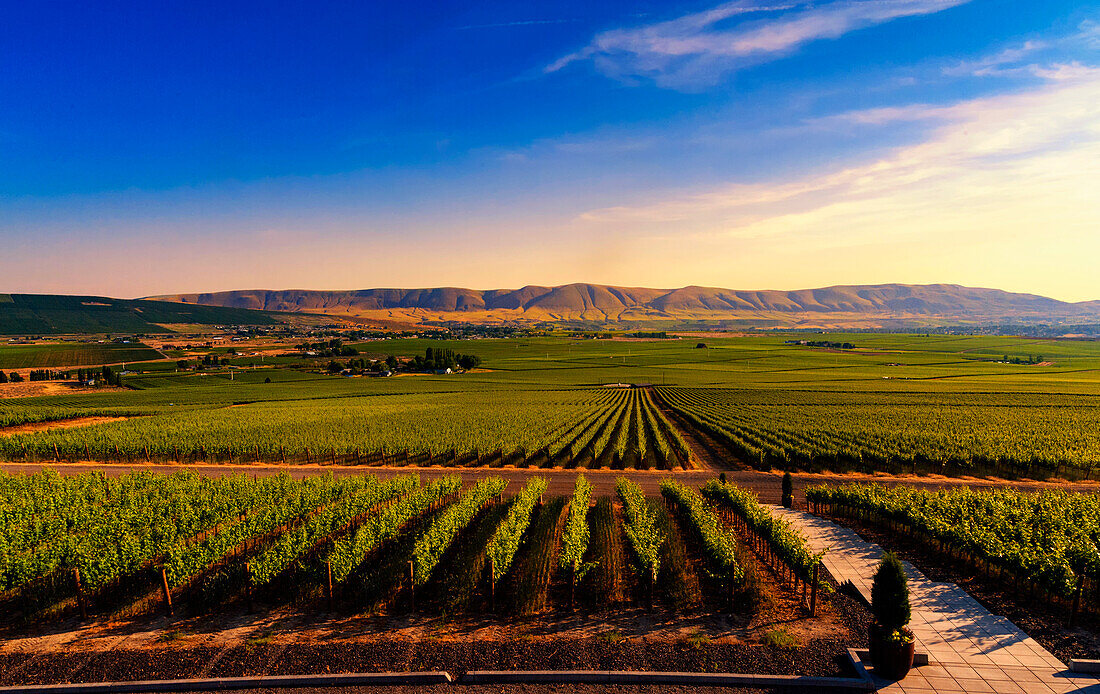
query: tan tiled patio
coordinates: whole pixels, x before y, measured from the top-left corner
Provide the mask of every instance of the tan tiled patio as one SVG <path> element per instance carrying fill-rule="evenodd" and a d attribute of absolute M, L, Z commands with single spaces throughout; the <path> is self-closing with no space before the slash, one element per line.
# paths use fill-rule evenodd
<path fill-rule="evenodd" d="M 955 694 L 963 693 L 1046 694 L 1080 691 L 1087 688 L 1100 692 L 1100 677 L 1070 673 L 1065 665 L 1007 619 L 991 614 L 971 596 L 954 584 L 932 582 L 906 562 L 912 605 L 912 627 L 917 643 L 917 652 L 928 655 L 929 664 L 917 667 L 901 683 L 877 679 L 879 691 L 892 693 Z M 874 571 L 884 551 L 878 545 L 864 541 L 853 531 L 811 514 L 772 506 L 772 512 L 783 517 L 804 533 L 814 551 L 829 548 L 822 563 L 838 584 L 850 583 L 869 604 Z"/>

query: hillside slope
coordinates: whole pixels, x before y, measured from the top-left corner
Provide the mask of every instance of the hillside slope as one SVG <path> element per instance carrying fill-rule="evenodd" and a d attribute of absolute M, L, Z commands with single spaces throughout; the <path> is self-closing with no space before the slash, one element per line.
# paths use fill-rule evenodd
<path fill-rule="evenodd" d="M 676 289 L 657 289 L 585 284 L 571 284 L 557 287 L 527 286 L 519 289 L 481 290 L 448 287 L 420 289 L 371 289 L 347 291 L 281 290 L 251 290 L 152 297 L 189 304 L 271 311 L 305 311 L 348 316 L 480 322 L 521 321 L 580 321 L 637 323 L 694 320 L 766 320 L 784 324 L 808 324 L 873 323 L 877 321 L 912 321 L 916 322 L 1089 319 L 1100 317 L 1100 302 L 1069 303 L 1035 295 L 950 285 L 909 285 L 895 284 L 833 287 L 790 291 L 757 290 L 747 291 L 693 286 Z"/>
<path fill-rule="evenodd" d="M 0 294 L 0 335 L 48 335 L 52 334 L 125 332 L 132 333 L 166 333 L 165 325 L 274 325 L 282 322 L 264 312 L 210 305 L 186 304 L 147 300 L 129 300 L 92 296 Z"/>

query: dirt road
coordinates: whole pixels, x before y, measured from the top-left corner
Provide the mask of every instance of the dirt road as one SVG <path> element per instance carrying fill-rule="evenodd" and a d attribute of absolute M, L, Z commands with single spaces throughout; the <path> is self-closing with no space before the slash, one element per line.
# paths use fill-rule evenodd
<path fill-rule="evenodd" d="M 139 470 L 169 473 L 185 470 L 212 476 L 239 474 L 270 475 L 285 472 L 296 478 L 323 474 L 350 475 L 375 474 L 385 478 L 416 472 L 426 481 L 450 474 L 457 474 L 467 483 L 488 476 L 500 476 L 509 481 L 509 492 L 516 492 L 532 475 L 548 478 L 548 495 L 567 495 L 572 493 L 577 474 L 584 473 L 592 484 L 594 495 L 613 495 L 616 477 L 625 476 L 639 484 L 647 494 L 658 495 L 660 481 L 668 477 L 696 486 L 716 477 L 717 473 L 705 471 L 654 471 L 597 469 L 569 470 L 564 469 L 407 467 L 274 465 L 199 465 L 66 463 L 0 463 L 0 470 L 11 473 L 34 473 L 49 467 L 65 475 L 97 471 L 113 476 Z M 959 486 L 986 488 L 1004 487 L 1032 491 L 1055 488 L 1085 492 L 1100 492 L 1100 481 L 1083 482 L 1016 480 L 993 478 L 963 477 L 954 478 L 936 475 L 913 475 L 805 473 L 793 473 L 795 496 L 800 502 L 804 488 L 818 484 L 840 484 L 852 482 L 874 482 L 892 486 L 902 484 L 929 489 L 938 489 Z M 766 503 L 779 503 L 781 496 L 781 471 L 734 470 L 725 472 L 728 481 L 752 490 Z"/>

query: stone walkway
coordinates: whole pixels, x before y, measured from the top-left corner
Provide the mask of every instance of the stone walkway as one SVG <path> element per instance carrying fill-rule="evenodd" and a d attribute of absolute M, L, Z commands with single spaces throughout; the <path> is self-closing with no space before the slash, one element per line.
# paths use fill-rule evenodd
<path fill-rule="evenodd" d="M 895 683 L 877 679 L 880 691 L 895 694 L 958 694 L 962 693 L 1043 694 L 1083 691 L 1100 693 L 1100 677 L 1070 673 L 1065 665 L 1007 619 L 991 614 L 972 597 L 955 584 L 932 582 L 906 562 L 912 609 L 911 627 L 917 642 L 916 651 L 928 655 L 929 664 L 914 668 L 906 679 Z M 829 547 L 822 564 L 839 584 L 850 582 L 869 604 L 873 575 L 883 552 L 878 545 L 864 541 L 853 531 L 811 514 L 772 506 L 771 510 L 803 531 L 814 551 Z"/>

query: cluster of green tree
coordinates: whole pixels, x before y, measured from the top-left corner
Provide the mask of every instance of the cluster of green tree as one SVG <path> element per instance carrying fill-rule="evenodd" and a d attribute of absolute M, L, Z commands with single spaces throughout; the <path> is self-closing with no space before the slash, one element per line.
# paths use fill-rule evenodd
<path fill-rule="evenodd" d="M 2 371 L 0 371 L 0 384 L 11 382 L 14 383 L 19 383 L 24 381 L 24 379 L 19 373 L 15 372 L 11 372 L 10 376 L 6 374 Z"/>
<path fill-rule="evenodd" d="M 79 382 L 84 383 L 94 381 L 97 386 L 106 384 L 107 385 L 122 386 L 122 379 L 120 374 L 116 372 L 108 366 L 104 366 L 100 369 L 79 369 L 77 372 L 77 378 Z"/>
<path fill-rule="evenodd" d="M 449 330 L 449 339 L 500 338 L 546 336 L 545 331 L 538 331 L 527 328 L 518 328 L 514 326 L 483 325 L 469 324 L 453 321 L 441 323 Z"/>
<path fill-rule="evenodd" d="M 1011 358 L 1007 355 L 1003 355 L 1002 360 L 1003 363 L 1021 364 L 1030 364 L 1032 365 L 1042 363 L 1044 360 L 1042 355 L 1035 357 L 1030 355 L 1025 359 L 1021 357 L 1015 357 Z"/>
<path fill-rule="evenodd" d="M 359 354 L 358 350 L 353 347 L 343 345 L 341 339 L 335 338 L 324 342 L 307 342 L 298 344 L 296 348 L 304 353 L 312 352 L 316 355 L 310 355 L 304 354 L 304 356 L 335 357 L 353 357 Z"/>
<path fill-rule="evenodd" d="M 572 337 L 586 339 L 612 339 L 615 335 L 610 332 L 599 332 L 579 331 L 575 331 L 569 335 Z"/>
<path fill-rule="evenodd" d="M 34 382 L 40 381 L 61 380 L 66 380 L 71 377 L 69 372 L 56 371 L 50 370 L 32 370 L 28 375 L 28 380 Z"/>
<path fill-rule="evenodd" d="M 855 349 L 857 346 L 849 342 L 837 342 L 821 340 L 812 341 L 802 340 L 789 340 L 784 344 L 794 344 L 812 347 L 819 347 L 823 348 L 848 350 Z"/>
<path fill-rule="evenodd" d="M 438 371 L 450 368 L 474 369 L 481 364 L 481 358 L 475 355 L 459 354 L 453 350 L 445 348 L 434 348 L 428 347 L 423 357 L 418 355 L 408 362 L 408 368 L 413 371 Z"/>
<path fill-rule="evenodd" d="M 360 374 L 369 372 L 380 373 L 386 371 L 395 371 L 398 365 L 398 362 L 395 356 L 391 355 L 384 360 L 373 360 L 369 361 L 363 358 L 355 359 L 351 359 L 346 362 L 330 361 L 327 367 L 327 371 L 331 373 L 340 373 L 347 370 L 355 374 Z"/>
<path fill-rule="evenodd" d="M 636 331 L 627 335 L 630 337 L 648 339 L 670 339 L 666 331 L 654 332 Z"/>

